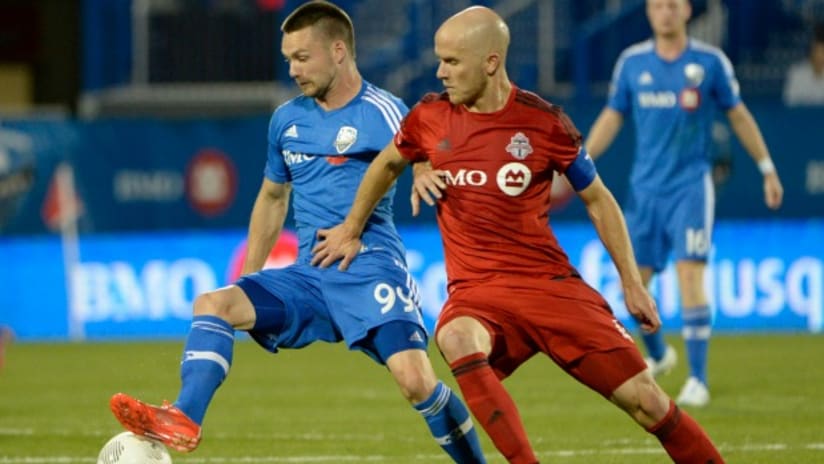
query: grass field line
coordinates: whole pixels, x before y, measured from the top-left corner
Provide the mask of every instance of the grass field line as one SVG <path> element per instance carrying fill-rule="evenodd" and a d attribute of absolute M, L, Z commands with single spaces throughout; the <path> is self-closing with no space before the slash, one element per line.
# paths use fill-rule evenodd
<path fill-rule="evenodd" d="M 244 464 L 288 464 L 346 462 L 397 462 L 398 456 L 372 455 L 329 455 L 285 456 L 262 456 L 202 457 L 176 455 L 173 460 L 180 464 L 225 464 L 229 463 Z M 573 458 L 584 456 L 622 455 L 626 456 L 663 455 L 662 447 L 622 447 L 544 451 L 536 452 L 540 457 Z M 767 443 L 763 444 L 746 444 L 741 446 L 726 444 L 719 446 L 723 452 L 779 452 L 800 449 L 824 451 L 824 443 L 811 443 L 800 445 L 792 445 L 781 443 Z M 92 457 L 54 456 L 32 456 L 28 457 L 0 456 L 0 464 L 88 464 L 97 461 Z M 426 462 L 437 461 L 447 461 L 447 456 L 440 454 L 418 455 L 410 459 L 414 461 Z"/>
<path fill-rule="evenodd" d="M 382 442 L 388 438 L 382 434 L 355 434 L 349 433 L 343 434 L 309 433 L 284 433 L 280 432 L 266 433 L 245 433 L 241 435 L 234 433 L 209 433 L 211 439 L 239 439 L 272 441 L 270 440 L 325 442 L 331 441 L 346 442 L 373 441 Z M 109 430 L 84 430 L 80 431 L 73 429 L 52 429 L 16 428 L 0 427 L 0 437 L 28 437 L 37 435 L 42 436 L 74 436 L 97 437 L 109 437 L 113 432 Z M 397 441 L 409 441 L 413 439 L 401 436 L 392 438 Z"/>

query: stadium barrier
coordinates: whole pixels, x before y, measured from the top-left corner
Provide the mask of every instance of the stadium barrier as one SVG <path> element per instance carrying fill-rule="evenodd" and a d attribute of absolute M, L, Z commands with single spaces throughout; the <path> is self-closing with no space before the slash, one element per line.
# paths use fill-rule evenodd
<path fill-rule="evenodd" d="M 198 293 L 223 286 L 238 277 L 244 250 L 245 231 L 237 229 L 193 232 L 98 234 L 81 236 L 76 261 L 64 264 L 60 238 L 48 236 L 0 240 L 0 296 L 0 322 L 11 325 L 21 340 L 89 339 L 94 340 L 181 337 L 188 332 L 192 302 Z M 725 221 L 717 224 L 712 260 L 706 283 L 713 304 L 716 332 L 821 332 L 824 296 L 824 219 L 792 221 Z M 554 226 L 560 242 L 587 282 L 604 294 L 621 320 L 632 325 L 621 300 L 621 287 L 615 270 L 591 226 L 585 223 L 565 223 Z M 399 228 L 407 247 L 409 268 L 421 287 L 424 316 L 430 330 L 445 298 L 445 275 L 440 239 L 435 226 Z M 653 285 L 667 332 L 680 329 L 678 294 L 674 270 L 670 266 Z M 292 232 L 286 232 L 267 263 L 275 268 L 289 263 L 296 257 L 296 241 Z"/>

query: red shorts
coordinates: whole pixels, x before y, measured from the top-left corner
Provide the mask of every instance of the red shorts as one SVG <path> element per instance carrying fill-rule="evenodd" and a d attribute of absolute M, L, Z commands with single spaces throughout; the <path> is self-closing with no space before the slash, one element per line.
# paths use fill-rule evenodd
<path fill-rule="evenodd" d="M 647 367 L 634 341 L 625 328 L 614 316 L 610 308 L 601 295 L 579 278 L 571 277 L 558 280 L 506 277 L 470 287 L 455 289 L 447 300 L 438 320 L 438 328 L 457 317 L 468 316 L 480 321 L 488 330 L 492 339 L 492 350 L 489 356 L 490 364 L 500 379 L 508 376 L 537 352 L 543 352 L 573 377 L 608 398 L 617 387 Z"/>

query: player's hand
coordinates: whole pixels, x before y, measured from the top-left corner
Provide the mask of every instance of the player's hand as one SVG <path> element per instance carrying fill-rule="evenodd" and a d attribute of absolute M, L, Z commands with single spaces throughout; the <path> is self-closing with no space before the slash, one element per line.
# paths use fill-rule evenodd
<path fill-rule="evenodd" d="M 777 209 L 781 206 L 783 198 L 783 188 L 777 173 L 773 172 L 764 176 L 764 192 L 766 205 L 771 209 Z"/>
<path fill-rule="evenodd" d="M 345 222 L 329 229 L 319 229 L 317 233 L 318 241 L 312 250 L 313 258 L 312 256 L 311 264 L 325 269 L 340 259 L 339 270 L 345 271 L 361 249 L 362 244 L 358 233 L 353 232 Z"/>
<path fill-rule="evenodd" d="M 661 322 L 655 301 L 651 296 L 648 291 L 641 283 L 624 286 L 624 297 L 626 306 L 629 312 L 639 323 L 643 331 L 647 333 L 652 333 L 657 331 L 661 326 Z"/>
<path fill-rule="evenodd" d="M 426 161 L 413 164 L 413 182 L 411 195 L 410 199 L 413 216 L 417 216 L 420 211 L 420 200 L 422 199 L 430 206 L 434 206 L 436 201 L 442 198 L 442 191 L 446 189 L 446 184 L 443 179 L 445 172 L 441 170 L 433 170 L 430 162 Z"/>

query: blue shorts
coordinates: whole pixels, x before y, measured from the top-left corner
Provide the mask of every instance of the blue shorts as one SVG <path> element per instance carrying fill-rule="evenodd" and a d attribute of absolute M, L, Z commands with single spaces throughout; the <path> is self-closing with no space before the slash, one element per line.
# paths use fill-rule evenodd
<path fill-rule="evenodd" d="M 264 311 L 285 311 L 285 319 L 282 329 L 275 331 L 255 328 L 249 331 L 250 335 L 266 349 L 276 353 L 279 348 L 300 348 L 316 341 L 334 342 L 345 341 L 349 348 L 362 350 L 382 365 L 391 354 L 408 349 L 425 349 L 429 338 L 423 322 L 417 287 L 403 262 L 383 252 L 367 252 L 359 255 L 345 272 L 338 271 L 336 265 L 323 269 L 307 264 L 295 264 L 285 268 L 264 270 L 241 278 L 236 283 L 251 300 L 259 319 L 265 318 Z"/>
<path fill-rule="evenodd" d="M 647 192 L 630 189 L 629 197 L 625 209 L 625 217 L 638 265 L 651 268 L 658 273 L 665 268 L 670 252 L 676 261 L 688 260 L 699 261 L 706 261 L 710 250 L 714 213 L 714 189 L 710 176 L 706 175 L 703 182 L 691 184 L 663 195 L 658 192 Z"/>

